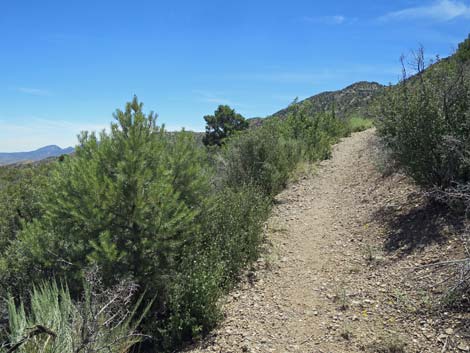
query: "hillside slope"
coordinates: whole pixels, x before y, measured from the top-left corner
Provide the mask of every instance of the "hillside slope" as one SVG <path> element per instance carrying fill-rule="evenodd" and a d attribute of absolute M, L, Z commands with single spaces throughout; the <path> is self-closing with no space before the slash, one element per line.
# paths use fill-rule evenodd
<path fill-rule="evenodd" d="M 374 97 L 378 95 L 384 87 L 380 83 L 363 81 L 353 84 L 343 89 L 337 91 L 325 92 L 313 96 L 299 102 L 299 103 L 308 102 L 312 104 L 312 113 L 314 113 L 331 110 L 334 107 L 336 113 L 340 118 L 349 117 L 353 115 L 370 116 L 371 114 L 370 108 Z M 274 117 L 283 117 L 289 112 L 289 107 L 288 107 L 272 115 Z"/>

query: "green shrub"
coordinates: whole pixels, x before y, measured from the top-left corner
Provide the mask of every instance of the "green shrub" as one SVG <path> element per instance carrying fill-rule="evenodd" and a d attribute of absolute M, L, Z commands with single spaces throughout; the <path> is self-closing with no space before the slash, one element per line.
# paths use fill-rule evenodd
<path fill-rule="evenodd" d="M 15 252 L 11 252 L 11 243 L 17 242 L 17 237 L 26 225 L 43 214 L 41 203 L 49 178 L 49 174 L 55 163 L 48 163 L 34 164 L 22 166 L 12 166 L 0 167 L 0 295 L 5 296 L 7 291 L 17 294 L 20 294 L 14 289 L 23 288 L 30 289 L 31 278 L 35 273 L 31 271 L 27 271 L 23 264 L 31 264 L 34 270 L 34 264 L 29 258 L 27 253 Z"/>
<path fill-rule="evenodd" d="M 470 165 L 467 160 L 470 149 L 470 83 L 463 73 L 465 69 L 455 58 L 439 61 L 425 70 L 423 51 L 418 54 L 417 68 L 419 73 L 410 78 L 405 75 L 400 83 L 395 87 L 388 88 L 382 103 L 382 117 L 378 121 L 378 131 L 384 142 L 386 147 L 392 151 L 393 156 L 408 173 L 421 185 L 428 187 L 436 186 L 444 189 L 456 183 L 467 183 L 470 179 Z"/>
<path fill-rule="evenodd" d="M 289 178 L 290 173 L 294 168 L 301 157 L 300 146 L 296 140 L 284 136 L 281 131 L 281 125 L 274 122 L 268 122 L 260 128 L 251 130 L 244 134 L 239 135 L 230 140 L 225 147 L 223 153 L 224 175 L 224 179 L 228 186 L 236 188 L 248 185 L 252 185 L 260 189 L 267 195 L 272 197 L 284 188 Z"/>
<path fill-rule="evenodd" d="M 344 121 L 340 120 L 332 113 L 322 113 L 312 118 L 314 122 L 312 126 L 306 130 L 306 134 L 304 140 L 307 146 L 306 153 L 310 161 L 313 161 L 327 159 L 331 157 L 331 151 L 332 145 L 338 142 L 340 138 L 347 135 L 347 129 Z"/>
<path fill-rule="evenodd" d="M 270 208 L 270 203 L 268 198 L 258 191 L 250 187 L 242 187 L 236 190 L 229 188 L 225 188 L 217 193 L 214 198 L 213 206 L 204 213 L 201 230 L 197 239 L 185 248 L 182 266 L 171 289 L 169 297 L 167 319 L 159 323 L 160 340 L 164 348 L 169 349 L 182 342 L 191 341 L 209 332 L 217 323 L 221 316 L 218 298 L 235 283 L 240 273 L 247 265 L 258 257 L 259 247 L 262 242 L 262 231 L 263 225 L 268 216 Z"/>
<path fill-rule="evenodd" d="M 207 334 L 218 323 L 222 316 L 219 305 L 220 296 L 224 293 L 221 283 L 223 282 L 224 270 L 223 265 L 216 261 L 218 254 L 216 250 L 211 251 L 202 251 L 190 246 L 180 270 L 175 276 L 169 289 L 168 299 L 165 305 L 165 318 L 149 323 L 151 332 L 156 332 L 156 341 L 159 348 L 166 351 L 172 351 L 183 343 L 192 342 Z"/>
<path fill-rule="evenodd" d="M 44 163 L 44 164 L 24 166 L 10 166 L 0 167 L 0 254 L 3 252 L 10 242 L 14 240 L 25 222 L 30 222 L 41 215 L 40 202 L 42 191 L 46 186 L 48 179 L 48 175 L 53 163 Z"/>
<path fill-rule="evenodd" d="M 374 121 L 371 119 L 363 118 L 356 116 L 352 116 L 348 121 L 348 130 L 351 132 L 358 132 L 366 130 L 372 128 L 374 125 Z"/>
<path fill-rule="evenodd" d="M 224 287 L 228 287 L 246 265 L 257 259 L 262 239 L 262 233 L 263 225 L 269 215 L 270 207 L 270 199 L 257 189 L 250 186 L 242 186 L 235 189 L 227 187 L 218 192 L 214 200 L 217 206 L 208 211 L 204 216 L 203 236 L 201 240 L 201 248 L 217 253 L 217 262 L 223 263 L 224 273 Z"/>
<path fill-rule="evenodd" d="M 348 133 L 345 122 L 337 118 L 333 112 L 318 113 L 312 116 L 308 113 L 312 110 L 310 102 L 306 102 L 300 105 L 298 104 L 293 107 L 283 123 L 284 127 L 283 130 L 287 133 L 289 137 L 297 141 L 301 147 L 302 154 L 302 158 L 311 162 L 325 159 L 330 157 L 331 153 L 331 146 Z"/>

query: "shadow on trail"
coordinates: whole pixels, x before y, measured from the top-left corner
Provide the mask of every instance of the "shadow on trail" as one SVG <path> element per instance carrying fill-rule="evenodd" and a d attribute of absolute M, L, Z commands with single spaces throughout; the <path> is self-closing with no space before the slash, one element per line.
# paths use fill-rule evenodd
<path fill-rule="evenodd" d="M 459 232 L 463 230 L 463 218 L 454 215 L 449 208 L 436 202 L 425 201 L 415 207 L 405 211 L 390 207 L 384 207 L 374 214 L 374 218 L 386 225 L 387 232 L 384 246 L 384 250 L 389 253 L 396 252 L 401 257 L 423 249 L 428 246 L 434 244 L 441 244 L 445 242 L 449 233 Z"/>

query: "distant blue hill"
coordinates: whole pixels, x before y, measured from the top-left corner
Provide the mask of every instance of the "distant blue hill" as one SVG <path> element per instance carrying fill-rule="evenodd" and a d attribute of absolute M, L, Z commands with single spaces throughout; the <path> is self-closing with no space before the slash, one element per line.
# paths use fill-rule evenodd
<path fill-rule="evenodd" d="M 49 145 L 51 146 L 46 146 L 33 151 L 27 152 L 0 153 L 0 165 L 4 165 L 11 164 L 33 162 L 42 160 L 48 158 L 53 157 L 57 157 L 64 154 L 69 154 L 74 152 L 74 148 L 70 147 L 63 149 L 58 146 L 54 145 Z"/>

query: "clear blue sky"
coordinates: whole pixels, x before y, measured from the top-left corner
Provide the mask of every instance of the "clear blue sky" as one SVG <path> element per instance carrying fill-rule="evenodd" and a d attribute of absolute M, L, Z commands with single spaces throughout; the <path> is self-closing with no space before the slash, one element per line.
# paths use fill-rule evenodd
<path fill-rule="evenodd" d="M 448 55 L 470 32 L 470 0 L 396 0 L 376 0 L 354 1 L 349 0 L 231 1 L 183 1 L 55 0 L 1 1 L 0 8 L 0 151 L 17 151 L 30 150 L 47 144 L 74 145 L 78 131 L 102 129 L 110 123 L 114 109 L 121 107 L 136 94 L 148 110 L 154 110 L 170 130 L 185 128 L 202 131 L 204 127 L 203 116 L 213 112 L 219 104 L 229 104 L 246 117 L 265 116 L 283 108 L 296 97 L 305 98 L 321 91 L 339 89 L 356 81 L 367 80 L 383 83 L 396 82 L 400 72 L 398 57 L 421 44 L 429 55 Z"/>

